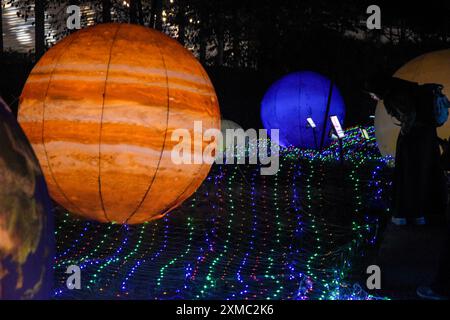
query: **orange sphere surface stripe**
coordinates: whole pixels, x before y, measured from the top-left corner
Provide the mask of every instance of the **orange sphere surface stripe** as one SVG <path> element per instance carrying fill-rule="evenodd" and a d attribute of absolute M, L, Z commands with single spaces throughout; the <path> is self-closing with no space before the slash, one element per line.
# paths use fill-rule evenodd
<path fill-rule="evenodd" d="M 65 38 L 47 52 L 31 72 L 22 93 L 19 111 L 19 121 L 31 142 L 43 169 L 52 197 L 65 208 L 84 217 L 104 222 L 139 223 L 159 218 L 190 196 L 199 186 L 207 175 L 211 164 L 173 164 L 171 157 L 171 151 L 176 142 L 170 141 L 173 130 L 181 128 L 189 130 L 193 137 L 194 121 L 202 121 L 203 131 L 212 128 L 220 128 L 220 113 L 215 91 L 205 71 L 192 54 L 174 40 L 155 30 L 130 24 L 103 24 L 81 30 Z M 203 142 L 204 149 L 208 142 Z"/>

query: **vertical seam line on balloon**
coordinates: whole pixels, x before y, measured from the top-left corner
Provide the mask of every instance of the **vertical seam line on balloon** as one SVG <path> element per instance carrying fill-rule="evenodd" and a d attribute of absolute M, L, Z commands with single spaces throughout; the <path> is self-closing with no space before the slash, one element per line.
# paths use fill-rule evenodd
<path fill-rule="evenodd" d="M 168 127 L 170 110 L 170 101 L 169 84 L 167 68 L 165 61 L 164 56 L 158 43 L 158 39 L 155 39 L 155 44 L 159 51 L 165 72 L 166 76 L 167 98 L 167 103 L 166 124 L 166 128 L 164 138 L 156 168 L 155 172 L 151 180 L 147 189 L 135 210 L 131 212 L 131 213 L 124 223 L 127 223 L 134 216 L 141 207 L 147 196 L 148 195 L 155 180 L 158 172 L 165 148 L 167 136 Z M 154 30 L 150 32 L 155 32 Z"/>
<path fill-rule="evenodd" d="M 301 86 L 302 82 L 301 81 L 301 77 L 300 73 L 297 73 L 298 87 L 297 105 L 296 108 L 297 114 L 296 114 L 298 122 L 298 135 L 300 139 L 300 145 L 303 146 L 305 145 L 304 142 L 303 136 L 301 132 L 302 118 L 302 108 L 300 107 L 301 101 L 302 103 L 301 94 Z"/>
<path fill-rule="evenodd" d="M 159 212 L 163 215 L 173 209 L 176 204 L 179 200 L 181 198 L 185 195 L 184 194 L 188 189 L 194 182 L 198 176 L 205 164 L 204 162 L 197 171 L 196 173 L 189 183 L 175 200 L 170 203 L 170 205 L 166 206 L 167 207 Z M 209 80 L 205 77 L 204 72 L 201 65 L 199 65 L 200 72 L 205 83 L 207 85 Z M 211 106 L 210 101 L 209 99 L 208 102 L 208 106 Z M 202 154 L 203 152 L 203 145 L 202 147 Z M 219 115 L 220 113 L 220 108 L 219 110 Z M 212 123 L 212 120 L 209 122 Z M 208 169 L 208 173 L 209 175 L 209 171 Z M 216 149 L 217 151 L 217 146 Z"/>
<path fill-rule="evenodd" d="M 104 87 L 102 97 L 102 106 L 100 122 L 99 137 L 99 142 L 98 165 L 98 185 L 99 197 L 102 210 L 104 214 L 105 219 L 109 222 L 111 222 L 107 215 L 102 195 L 101 182 L 101 151 L 102 137 L 103 121 L 105 102 L 106 90 L 107 86 L 107 82 L 109 74 L 110 65 L 112 57 L 112 52 L 116 38 L 120 29 L 121 25 L 119 24 L 116 29 L 115 33 L 111 42 L 111 46 L 109 52 L 109 56 L 105 79 Z"/>
<path fill-rule="evenodd" d="M 43 104 L 42 121 L 42 128 L 41 139 L 43 146 L 43 148 L 46 158 L 50 174 L 55 184 L 65 199 L 76 209 L 81 213 L 85 212 L 82 210 L 70 200 L 64 192 L 54 176 L 52 168 L 46 147 L 45 142 L 44 136 L 45 124 L 45 116 L 46 102 L 48 93 L 52 80 L 55 71 L 58 65 L 60 60 L 64 54 L 68 51 L 68 49 L 79 36 L 79 33 L 76 38 L 74 35 L 70 42 L 64 49 L 60 55 L 56 58 L 54 66 L 50 74 L 50 76 L 45 93 Z"/>
<path fill-rule="evenodd" d="M 279 126 L 280 122 L 280 120 L 278 116 L 277 108 L 276 107 L 278 99 L 278 94 L 281 86 L 280 82 L 277 82 L 277 86 L 275 90 L 275 98 L 274 117 L 278 126 Z M 284 130 L 279 130 L 282 128 L 272 128 L 274 129 L 278 129 L 279 131 L 279 136 L 283 136 L 285 138 L 284 142 L 288 147 L 289 143 L 289 142 L 287 138 L 284 134 Z M 271 139 L 271 135 L 269 135 L 270 137 Z M 272 129 L 271 127 L 270 130 Z"/>

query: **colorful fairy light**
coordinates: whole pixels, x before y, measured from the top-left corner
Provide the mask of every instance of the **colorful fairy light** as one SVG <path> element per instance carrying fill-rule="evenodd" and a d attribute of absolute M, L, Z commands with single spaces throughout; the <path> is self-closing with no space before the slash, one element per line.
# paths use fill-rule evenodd
<path fill-rule="evenodd" d="M 351 275 L 358 271 L 358 261 L 377 240 L 377 232 L 382 217 L 379 212 L 386 212 L 390 185 L 389 159 L 381 157 L 376 146 L 373 128 L 367 128 L 369 139 L 363 137 L 359 128 L 347 129 L 343 144 L 345 164 L 339 162 L 339 145 L 336 141 L 323 151 L 280 148 L 280 169 L 276 176 L 261 176 L 259 165 L 215 165 L 204 183 L 192 198 L 162 220 L 134 226 L 106 225 L 78 220 L 64 212 L 57 213 L 57 251 L 55 269 L 59 281 L 54 294 L 59 298 L 214 299 L 375 299 L 358 285 L 350 282 Z M 65 287 L 66 269 L 69 264 L 81 265 L 83 275 L 83 289 L 70 291 Z M 237 150 L 237 157 L 246 157 L 247 150 Z"/>

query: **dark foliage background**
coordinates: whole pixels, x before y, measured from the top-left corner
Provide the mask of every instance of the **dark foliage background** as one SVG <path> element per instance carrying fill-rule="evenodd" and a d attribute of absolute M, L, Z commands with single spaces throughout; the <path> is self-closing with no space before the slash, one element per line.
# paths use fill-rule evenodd
<path fill-rule="evenodd" d="M 218 93 L 223 117 L 237 122 L 245 128 L 261 126 L 259 114 L 260 102 L 269 85 L 287 73 L 300 70 L 312 70 L 323 74 L 333 79 L 341 90 L 347 105 L 346 127 L 356 124 L 370 124 L 375 105 L 362 91 L 364 81 L 374 73 L 382 71 L 392 73 L 409 60 L 423 53 L 450 47 L 450 1 L 407 2 L 397 1 L 376 1 L 381 8 L 382 30 L 368 30 L 366 26 L 367 8 L 373 2 L 357 0 L 336 1 L 314 0 L 239 0 L 109 0 L 95 1 L 43 0 L 5 0 L 3 4 L 12 3 L 17 9 L 17 16 L 42 22 L 42 18 L 34 20 L 34 16 L 45 9 L 44 20 L 55 32 L 51 33 L 40 24 L 36 23 L 36 40 L 35 49 L 26 54 L 3 50 L 0 62 L 0 94 L 16 111 L 18 99 L 24 82 L 36 59 L 44 50 L 69 33 L 65 26 L 67 15 L 64 10 L 68 4 L 78 4 L 83 8 L 82 26 L 109 21 L 137 23 L 158 29 L 177 39 L 197 56 L 207 69 Z"/>

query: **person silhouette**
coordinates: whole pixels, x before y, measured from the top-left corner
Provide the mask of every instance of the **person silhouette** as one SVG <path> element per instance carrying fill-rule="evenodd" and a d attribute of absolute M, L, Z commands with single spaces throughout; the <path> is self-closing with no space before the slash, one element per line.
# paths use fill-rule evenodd
<path fill-rule="evenodd" d="M 433 104 L 434 94 L 431 88 L 435 84 L 427 84 L 423 85 L 393 77 L 381 77 L 377 76 L 366 84 L 366 89 L 375 100 L 383 100 L 386 111 L 398 121 L 401 128 L 396 144 L 395 165 L 393 178 L 392 217 L 392 223 L 398 226 L 405 225 L 409 222 L 419 225 L 426 224 L 426 215 L 437 214 L 445 214 L 447 206 L 447 190 L 445 173 L 440 160 L 440 150 Z"/>
<path fill-rule="evenodd" d="M 392 204 L 393 210 L 392 223 L 396 225 L 406 225 L 409 220 L 418 225 L 426 224 L 426 214 L 436 214 L 445 215 L 447 211 L 448 195 L 447 180 L 441 159 L 440 144 L 436 129 L 435 94 L 434 88 L 443 87 L 435 84 L 421 84 L 379 74 L 366 83 L 366 90 L 374 100 L 383 100 L 386 111 L 398 121 L 401 128 L 397 141 L 393 182 L 393 195 Z M 450 228 L 449 220 L 447 216 L 447 224 L 446 239 L 441 254 L 438 271 L 432 285 L 428 286 L 420 286 L 417 290 L 417 294 L 420 298 L 439 300 L 445 300 L 449 298 L 450 278 L 450 240 L 449 236 Z M 446 102 L 448 109 L 448 100 Z"/>

